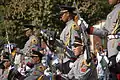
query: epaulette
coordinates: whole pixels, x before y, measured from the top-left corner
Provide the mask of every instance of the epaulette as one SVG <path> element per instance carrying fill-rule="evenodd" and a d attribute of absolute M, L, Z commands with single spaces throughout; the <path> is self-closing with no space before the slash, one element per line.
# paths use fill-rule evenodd
<path fill-rule="evenodd" d="M 38 70 L 42 72 L 46 69 L 46 67 L 41 65 L 37 67 L 37 71 Z"/>
<path fill-rule="evenodd" d="M 90 62 L 88 65 L 85 59 L 82 61 L 82 65 L 79 67 L 82 67 L 84 65 L 89 67 L 91 64 Z"/>
<path fill-rule="evenodd" d="M 78 26 L 75 24 L 73 24 L 72 27 L 72 29 L 77 30 L 79 30 L 79 26 Z"/>
<path fill-rule="evenodd" d="M 36 38 L 32 38 L 32 41 L 31 42 L 33 45 L 38 43 L 38 42 Z"/>

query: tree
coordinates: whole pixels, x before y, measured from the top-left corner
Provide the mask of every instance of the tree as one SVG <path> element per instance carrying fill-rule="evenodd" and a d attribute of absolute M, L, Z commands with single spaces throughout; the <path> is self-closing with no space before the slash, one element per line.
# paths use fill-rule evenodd
<path fill-rule="evenodd" d="M 1 35 L 0 39 L 5 39 L 5 33 L 6 29 L 7 29 L 9 37 L 9 40 L 18 44 L 20 46 L 18 47 L 23 47 L 25 40 L 27 39 L 22 35 L 24 35 L 22 29 L 24 24 L 32 24 L 38 26 L 36 27 L 39 31 L 39 29 L 44 29 L 48 28 L 53 30 L 57 30 L 58 32 L 62 32 L 61 31 L 63 27 L 60 27 L 64 25 L 59 19 L 59 12 L 60 10 L 58 5 L 64 4 L 72 6 L 74 6 L 73 4 L 74 0 L 1 0 L 0 6 L 1 8 L 0 12 L 1 18 L 0 29 Z M 98 21 L 105 18 L 109 11 L 110 11 L 110 8 L 107 4 L 106 6 L 107 1 L 101 0 L 102 1 L 96 0 L 75 0 L 77 4 L 80 11 L 81 18 L 82 16 L 90 26 L 96 23 L 96 21 Z M 23 45 L 21 45 L 22 43 Z M 6 44 L 6 41 L 5 42 Z"/>

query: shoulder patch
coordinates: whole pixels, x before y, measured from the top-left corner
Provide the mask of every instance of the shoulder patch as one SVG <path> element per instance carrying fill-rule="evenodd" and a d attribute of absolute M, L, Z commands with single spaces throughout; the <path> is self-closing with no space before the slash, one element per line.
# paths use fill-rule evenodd
<path fill-rule="evenodd" d="M 47 68 L 44 66 L 39 66 L 36 68 L 40 71 L 43 71 Z"/>
<path fill-rule="evenodd" d="M 77 30 L 79 30 L 79 26 L 78 26 L 74 24 L 72 25 L 72 29 Z"/>
<path fill-rule="evenodd" d="M 38 42 L 36 38 L 32 38 L 32 41 L 31 42 L 33 45 L 38 43 Z"/>
<path fill-rule="evenodd" d="M 87 68 L 84 68 L 84 67 L 79 70 L 82 72 L 86 72 L 87 70 Z"/>

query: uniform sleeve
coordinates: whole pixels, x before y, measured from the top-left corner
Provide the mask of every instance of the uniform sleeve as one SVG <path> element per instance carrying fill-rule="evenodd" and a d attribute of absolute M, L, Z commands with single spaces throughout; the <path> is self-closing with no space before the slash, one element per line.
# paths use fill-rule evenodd
<path fill-rule="evenodd" d="M 32 75 L 27 77 L 23 80 L 36 80 L 39 76 Z"/>
<path fill-rule="evenodd" d="M 90 28 L 86 31 L 90 34 L 92 34 L 100 37 L 104 37 L 108 35 L 108 30 L 104 28 L 101 28 L 89 27 Z"/>
<path fill-rule="evenodd" d="M 71 79 L 73 78 L 75 74 L 74 73 L 74 69 L 73 68 L 69 71 L 68 75 L 68 78 Z"/>
<path fill-rule="evenodd" d="M 24 48 L 20 50 L 21 52 L 25 54 L 29 54 L 31 50 L 31 49 L 33 46 L 34 45 L 40 44 L 39 43 L 38 39 L 34 36 L 31 36 L 24 46 Z"/>
<path fill-rule="evenodd" d="M 36 80 L 40 77 L 43 76 L 43 72 L 41 72 L 38 70 L 34 71 L 33 71 L 31 75 L 25 78 L 25 80 Z"/>
<path fill-rule="evenodd" d="M 118 13 L 120 9 L 120 8 L 115 8 L 114 10 L 107 15 L 107 20 L 106 18 L 105 25 L 104 24 L 103 28 L 99 29 L 94 28 L 93 33 L 94 34 L 98 36 L 102 36 L 100 37 L 105 36 L 108 34 L 113 34 L 113 31 L 115 27 L 118 17 Z"/>
<path fill-rule="evenodd" d="M 97 75 L 95 74 L 97 74 L 95 66 L 91 63 L 91 65 L 90 66 L 84 65 L 81 67 L 80 64 L 82 63 L 77 62 L 74 66 L 70 71 L 68 74 L 68 78 L 70 79 L 74 79 L 75 77 L 75 79 L 84 80 L 89 80 L 87 79 L 92 80 L 96 80 L 97 78 L 96 77 Z"/>
<path fill-rule="evenodd" d="M 97 80 L 97 72 L 94 64 L 93 63 L 92 61 L 90 66 L 86 66 L 85 64 L 85 67 L 88 69 L 84 72 L 80 72 L 82 73 L 80 76 L 81 79 L 84 80 L 89 80 L 87 79 L 92 80 Z M 81 71 L 84 71 L 84 66 L 81 68 Z"/>
<path fill-rule="evenodd" d="M 81 79 L 86 80 L 87 80 L 88 76 L 89 78 L 92 73 L 90 72 L 93 70 L 87 67 L 87 70 L 84 72 L 85 69 L 83 67 L 80 69 L 82 72 L 80 76 Z"/>

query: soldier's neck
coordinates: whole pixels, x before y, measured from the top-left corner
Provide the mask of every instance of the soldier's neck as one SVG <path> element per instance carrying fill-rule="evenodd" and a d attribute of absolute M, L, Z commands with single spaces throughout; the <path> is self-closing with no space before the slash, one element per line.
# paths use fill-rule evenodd
<path fill-rule="evenodd" d="M 72 17 L 69 17 L 68 20 L 69 21 L 73 19 Z"/>

